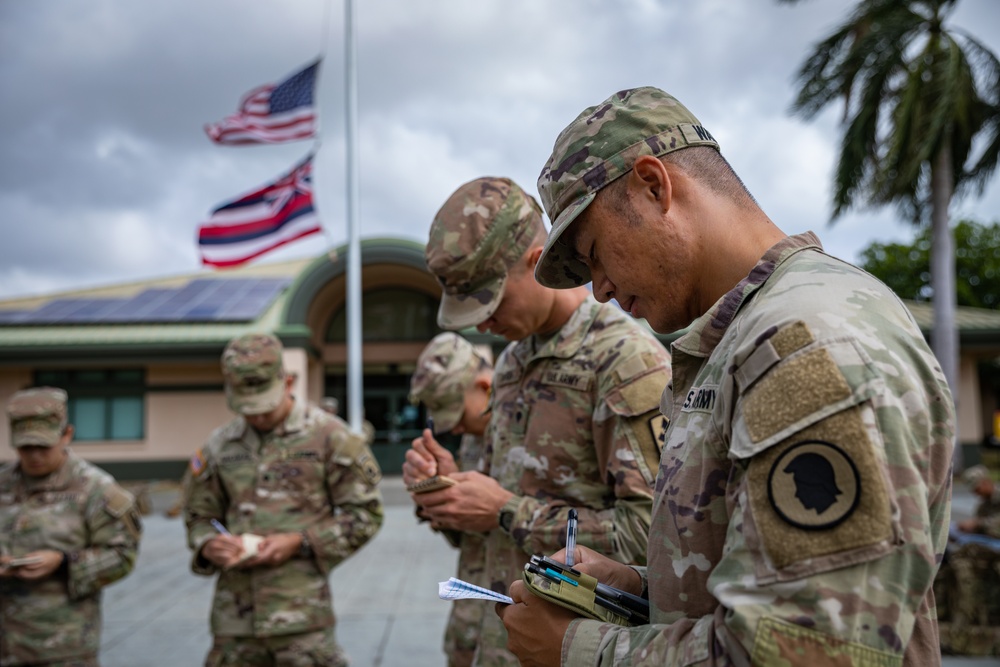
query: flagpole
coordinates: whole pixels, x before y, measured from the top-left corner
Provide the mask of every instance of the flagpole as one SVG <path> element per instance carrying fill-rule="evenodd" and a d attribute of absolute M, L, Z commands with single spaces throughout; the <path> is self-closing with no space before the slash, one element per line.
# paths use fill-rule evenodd
<path fill-rule="evenodd" d="M 345 93 L 346 117 L 346 189 L 348 240 L 347 279 L 347 394 L 349 425 L 357 434 L 363 431 L 363 413 L 361 299 L 361 263 L 357 204 L 359 197 L 357 127 L 357 81 L 355 19 L 352 0 L 345 0 Z"/>

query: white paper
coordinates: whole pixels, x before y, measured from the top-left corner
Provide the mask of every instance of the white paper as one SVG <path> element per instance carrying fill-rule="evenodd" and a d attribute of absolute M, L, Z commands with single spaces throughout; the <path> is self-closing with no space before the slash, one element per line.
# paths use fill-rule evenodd
<path fill-rule="evenodd" d="M 447 581 L 439 582 L 439 598 L 446 600 L 480 599 L 509 604 L 513 604 L 513 600 L 508 596 L 469 583 L 452 577 Z"/>

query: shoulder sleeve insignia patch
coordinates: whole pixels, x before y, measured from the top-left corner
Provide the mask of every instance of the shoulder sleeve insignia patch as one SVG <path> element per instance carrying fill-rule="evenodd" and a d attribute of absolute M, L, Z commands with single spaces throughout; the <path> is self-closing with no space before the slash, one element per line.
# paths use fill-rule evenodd
<path fill-rule="evenodd" d="M 755 531 L 773 566 L 789 575 L 794 571 L 801 575 L 821 572 L 844 564 L 845 560 L 866 560 L 891 547 L 894 535 L 891 493 L 886 481 L 884 467 L 876 455 L 876 448 L 865 428 L 860 405 L 828 417 L 752 457 L 747 470 L 748 495 Z"/>
<path fill-rule="evenodd" d="M 670 422 L 670 418 L 658 413 L 649 418 L 648 424 L 653 440 L 658 452 L 662 452 L 664 446 L 666 441 L 666 435 Z"/>
<path fill-rule="evenodd" d="M 194 477 L 198 477 L 203 473 L 206 468 L 206 464 L 202 449 L 198 449 L 191 457 L 189 462 L 189 466 L 191 473 Z"/>
<path fill-rule="evenodd" d="M 768 478 L 768 499 L 778 516 L 786 522 L 802 530 L 821 530 L 831 528 L 841 523 L 855 511 L 861 494 L 861 480 L 857 467 L 849 455 L 836 445 L 818 440 L 806 440 L 786 449 L 772 464 Z"/>

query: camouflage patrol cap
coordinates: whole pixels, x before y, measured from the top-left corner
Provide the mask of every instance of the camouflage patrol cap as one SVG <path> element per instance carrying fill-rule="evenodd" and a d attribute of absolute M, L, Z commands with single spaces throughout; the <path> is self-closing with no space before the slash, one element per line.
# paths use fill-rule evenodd
<path fill-rule="evenodd" d="M 58 443 L 67 425 L 67 393 L 61 389 L 49 387 L 41 387 L 16 392 L 7 404 L 7 411 L 11 426 L 11 444 L 16 448 L 29 445 L 53 446 Z"/>
<path fill-rule="evenodd" d="M 974 490 L 983 480 L 992 479 L 989 469 L 983 465 L 974 465 L 964 471 L 962 477 L 963 481 L 969 488 Z"/>
<path fill-rule="evenodd" d="M 410 401 L 414 403 L 423 402 L 435 424 L 435 432 L 450 432 L 459 422 L 463 415 L 465 393 L 472 385 L 483 363 L 488 361 L 481 351 L 465 339 L 455 333 L 445 332 L 437 336 L 425 347 L 417 361 L 417 367 L 411 379 Z"/>
<path fill-rule="evenodd" d="M 229 407 L 234 412 L 245 415 L 267 414 L 280 405 L 285 393 L 281 342 L 271 334 L 251 333 L 232 340 L 225 348 L 221 361 Z"/>
<path fill-rule="evenodd" d="M 453 193 L 437 213 L 431 226 L 426 251 L 427 266 L 442 284 L 443 292 L 437 320 L 443 328 L 456 330 L 480 324 L 491 316 L 501 301 L 508 272 L 529 248 L 538 231 L 544 230 L 541 208 L 535 200 L 509 178 L 483 177 L 464 184 Z"/>
<path fill-rule="evenodd" d="M 657 88 L 643 87 L 618 92 L 600 104 L 586 109 L 559 134 L 553 150 L 538 179 L 538 190 L 552 227 L 542 255 L 534 271 L 537 281 L 551 288 L 571 288 L 591 282 L 590 272 L 561 238 L 569 226 L 593 200 L 599 190 L 631 170 L 637 158 L 644 155 L 659 156 L 688 147 L 707 146 L 719 149 L 718 143 L 691 112 L 672 96 Z"/>

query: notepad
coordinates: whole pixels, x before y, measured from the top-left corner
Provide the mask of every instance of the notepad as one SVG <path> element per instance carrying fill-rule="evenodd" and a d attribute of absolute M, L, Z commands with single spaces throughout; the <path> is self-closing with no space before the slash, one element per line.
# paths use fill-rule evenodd
<path fill-rule="evenodd" d="M 454 480 L 444 476 L 434 476 L 407 486 L 406 490 L 411 493 L 418 494 L 445 489 L 458 483 Z"/>
<path fill-rule="evenodd" d="M 507 604 L 513 604 L 513 600 L 508 596 L 496 592 L 452 577 L 448 580 L 443 582 L 439 582 L 439 598 L 446 600 L 481 599 L 496 602 L 501 602 Z"/>

